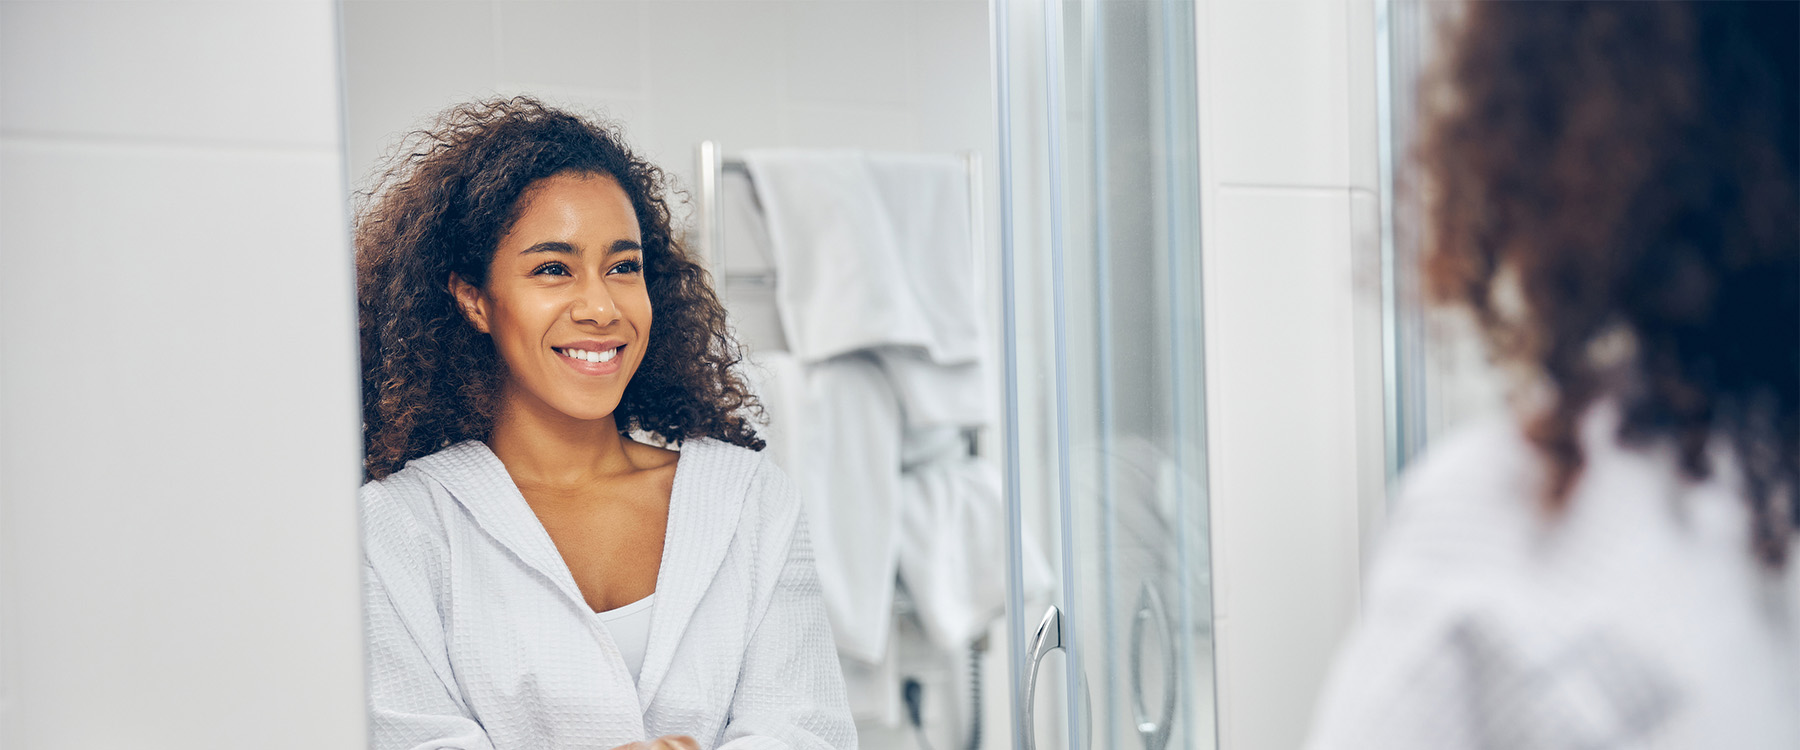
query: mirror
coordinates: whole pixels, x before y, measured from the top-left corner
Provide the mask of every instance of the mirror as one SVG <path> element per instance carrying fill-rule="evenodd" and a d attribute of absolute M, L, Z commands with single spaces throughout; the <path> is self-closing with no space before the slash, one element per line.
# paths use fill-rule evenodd
<path fill-rule="evenodd" d="M 767 411 L 764 454 L 790 476 L 804 504 L 822 592 L 862 748 L 973 748 L 1009 745 L 1004 619 L 1008 546 L 998 451 L 998 294 L 996 136 L 988 3 L 982 0 L 931 2 L 490 2 L 486 0 L 347 0 L 341 4 L 348 163 L 354 189 L 375 189 L 377 171 L 411 131 L 428 128 L 447 107 L 483 98 L 522 95 L 618 126 L 627 145 L 670 177 L 672 229 L 709 274 L 746 356 L 738 368 Z M 1029 542 L 1035 601 L 1049 591 L 1040 538 Z M 676 698 L 646 696 L 649 724 L 660 714 Z M 548 666 L 523 662 L 512 667 L 527 677 Z M 557 557 L 543 555 L 538 562 L 560 578 Z M 669 670 L 701 669 L 677 656 Z M 658 609 L 669 580 L 658 574 Z"/>

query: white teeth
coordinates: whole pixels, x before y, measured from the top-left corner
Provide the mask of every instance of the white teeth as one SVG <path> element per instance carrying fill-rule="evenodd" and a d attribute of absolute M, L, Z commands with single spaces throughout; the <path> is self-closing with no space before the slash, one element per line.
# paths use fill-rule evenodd
<path fill-rule="evenodd" d="M 601 352 L 597 352 L 567 348 L 559 350 L 563 355 L 575 359 L 595 363 L 610 361 L 617 356 L 619 349 L 617 347 Z"/>

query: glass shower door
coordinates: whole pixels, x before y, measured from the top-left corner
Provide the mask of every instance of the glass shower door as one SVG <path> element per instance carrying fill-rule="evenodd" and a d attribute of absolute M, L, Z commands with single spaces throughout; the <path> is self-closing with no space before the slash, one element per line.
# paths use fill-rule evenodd
<path fill-rule="evenodd" d="M 1031 602 L 1015 595 L 1012 620 L 1017 742 L 1022 748 L 1208 748 L 1215 747 L 1201 290 L 1193 3 L 1155 0 L 1017 3 L 995 0 L 994 9 L 1002 110 L 1002 193 L 1011 504 L 1018 535 L 1038 535 L 1054 558 L 1058 584 L 1048 602 Z"/>

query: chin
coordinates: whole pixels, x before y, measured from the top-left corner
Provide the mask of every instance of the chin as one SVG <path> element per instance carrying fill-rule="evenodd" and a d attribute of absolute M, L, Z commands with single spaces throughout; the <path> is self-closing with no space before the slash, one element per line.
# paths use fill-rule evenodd
<path fill-rule="evenodd" d="M 584 421 L 597 421 L 612 417 L 617 408 L 618 400 L 611 400 L 606 402 L 575 402 L 561 405 L 558 410 L 573 419 Z"/>

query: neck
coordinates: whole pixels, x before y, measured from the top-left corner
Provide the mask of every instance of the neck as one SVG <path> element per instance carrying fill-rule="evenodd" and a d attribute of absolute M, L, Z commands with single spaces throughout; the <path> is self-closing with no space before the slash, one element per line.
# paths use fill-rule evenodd
<path fill-rule="evenodd" d="M 634 469 L 626 449 L 626 438 L 620 435 L 612 414 L 597 420 L 576 419 L 509 389 L 502 397 L 502 406 L 486 442 L 518 485 L 571 486 L 589 483 L 596 479 L 628 472 Z"/>

